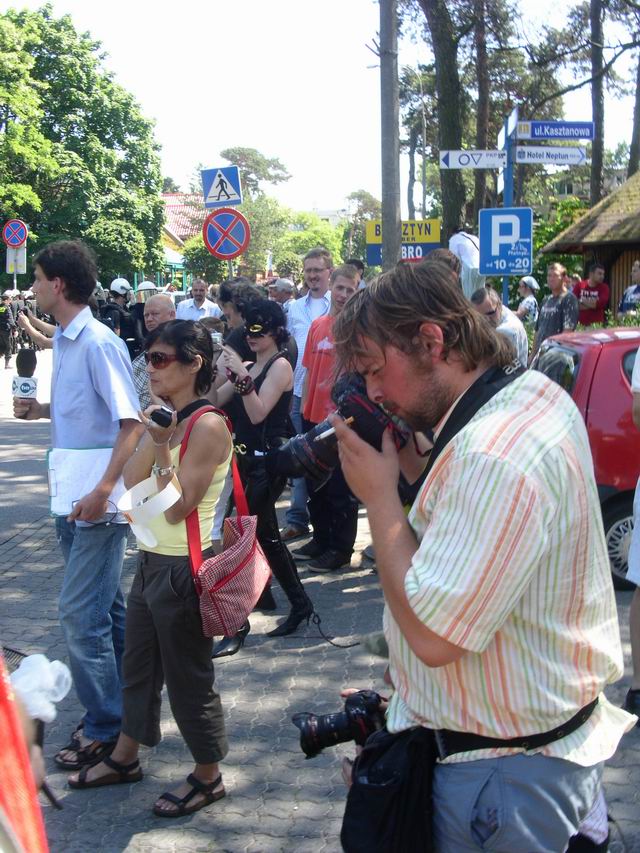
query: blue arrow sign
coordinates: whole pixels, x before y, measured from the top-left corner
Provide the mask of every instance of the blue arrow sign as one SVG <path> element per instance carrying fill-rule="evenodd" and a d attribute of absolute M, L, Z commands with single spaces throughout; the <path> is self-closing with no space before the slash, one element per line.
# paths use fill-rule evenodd
<path fill-rule="evenodd" d="M 521 139 L 542 140 L 564 140 L 583 139 L 592 140 L 594 136 L 594 122 L 546 121 L 522 121 L 517 123 L 517 137 Z"/>
<path fill-rule="evenodd" d="M 239 170 L 238 166 L 227 166 L 201 171 L 205 208 L 213 208 L 238 205 L 242 203 L 242 191 Z"/>
<path fill-rule="evenodd" d="M 525 275 L 531 272 L 532 267 L 533 229 L 533 217 L 531 208 L 501 208 L 499 209 L 484 209 L 479 212 L 479 228 L 480 252 L 479 271 L 481 275 Z"/>

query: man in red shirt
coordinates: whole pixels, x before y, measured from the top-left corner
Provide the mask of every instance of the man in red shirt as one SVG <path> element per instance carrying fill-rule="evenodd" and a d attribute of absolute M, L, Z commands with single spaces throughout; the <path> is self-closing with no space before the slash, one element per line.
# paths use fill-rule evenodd
<path fill-rule="evenodd" d="M 605 310 L 608 306 L 610 293 L 609 286 L 604 281 L 605 270 L 604 266 L 598 263 L 593 263 L 588 270 L 588 278 L 575 285 L 573 289 L 573 293 L 579 301 L 579 323 L 586 326 L 598 323 L 602 324 L 605 320 Z"/>
<path fill-rule="evenodd" d="M 308 544 L 291 552 L 297 561 L 309 561 L 308 566 L 311 571 L 324 573 L 336 570 L 350 564 L 357 528 L 358 502 L 349 489 L 338 465 L 327 483 L 317 490 L 310 482 L 308 504 L 314 535 Z M 329 313 L 314 320 L 310 328 L 302 361 L 306 371 L 302 392 L 302 414 L 304 432 L 323 421 L 336 408 L 330 396 L 335 380 L 335 365 L 333 327 L 335 319 L 358 288 L 358 271 L 353 265 L 345 264 L 333 269 L 330 278 L 331 307 Z"/>

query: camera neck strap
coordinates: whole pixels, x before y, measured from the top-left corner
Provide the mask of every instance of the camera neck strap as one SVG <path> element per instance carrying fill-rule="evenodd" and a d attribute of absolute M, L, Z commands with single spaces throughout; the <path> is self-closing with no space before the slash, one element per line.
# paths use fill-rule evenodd
<path fill-rule="evenodd" d="M 426 479 L 437 458 L 450 441 L 466 426 L 480 409 L 498 393 L 515 379 L 522 375 L 525 370 L 516 359 L 505 367 L 490 367 L 472 384 L 462 396 L 452 411 L 438 436 L 430 453 L 426 467 L 420 476 L 411 486 L 411 490 L 417 492 Z"/>

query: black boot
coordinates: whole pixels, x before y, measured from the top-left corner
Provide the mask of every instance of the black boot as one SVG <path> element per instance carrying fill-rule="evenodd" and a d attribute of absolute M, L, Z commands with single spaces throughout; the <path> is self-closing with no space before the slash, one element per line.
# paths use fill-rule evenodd
<path fill-rule="evenodd" d="M 248 620 L 245 623 L 235 635 L 223 637 L 215 646 L 211 658 L 216 659 L 221 657 L 234 655 L 241 649 L 250 630 L 250 624 Z"/>
<path fill-rule="evenodd" d="M 307 625 L 314 612 L 313 605 L 296 573 L 285 586 L 284 590 L 292 605 L 290 612 L 287 618 L 271 631 L 267 632 L 267 636 L 274 637 L 286 636 L 295 632 L 301 622 L 306 619 Z"/>
<path fill-rule="evenodd" d="M 272 591 L 270 581 L 265 587 L 253 609 L 255 610 L 272 611 L 278 607 Z"/>

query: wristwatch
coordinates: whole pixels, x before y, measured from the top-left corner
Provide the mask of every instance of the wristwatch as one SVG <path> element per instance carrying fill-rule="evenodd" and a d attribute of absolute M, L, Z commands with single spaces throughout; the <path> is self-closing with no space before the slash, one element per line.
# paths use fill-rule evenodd
<path fill-rule="evenodd" d="M 154 463 L 151 470 L 152 474 L 156 476 L 166 476 L 173 473 L 175 470 L 175 466 L 172 464 L 166 467 L 160 467 Z"/>

